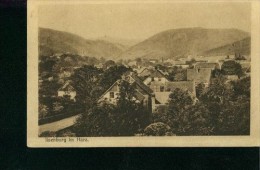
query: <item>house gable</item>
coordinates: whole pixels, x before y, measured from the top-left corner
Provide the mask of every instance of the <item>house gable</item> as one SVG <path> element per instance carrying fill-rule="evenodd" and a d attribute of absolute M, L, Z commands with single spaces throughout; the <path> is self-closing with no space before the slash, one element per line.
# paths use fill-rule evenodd
<path fill-rule="evenodd" d="M 202 68 L 198 69 L 194 68 L 196 69 L 187 69 L 187 80 L 190 81 L 194 80 L 196 84 L 203 83 L 206 85 L 209 85 L 211 77 L 212 70 L 209 68 Z"/>
<path fill-rule="evenodd" d="M 164 82 L 169 82 L 169 80 L 167 78 L 161 71 L 157 70 L 153 70 L 153 72 L 142 82 L 146 85 L 147 85 L 154 81 L 157 82 L 161 82 L 166 83 Z"/>
<path fill-rule="evenodd" d="M 119 89 L 120 81 L 125 81 L 129 82 L 131 86 L 135 89 L 135 94 L 134 92 L 133 99 L 137 102 L 139 102 L 143 104 L 149 110 L 151 110 L 151 98 L 153 91 L 142 82 L 142 81 L 135 73 L 131 72 L 127 72 L 122 76 L 122 80 L 119 80 L 114 83 L 99 99 L 98 101 L 100 102 L 103 101 L 108 102 L 112 104 L 116 104 L 118 100 L 120 93 L 119 94 L 120 90 Z"/>
<path fill-rule="evenodd" d="M 68 81 L 62 86 L 62 87 L 57 90 L 60 91 L 75 91 L 74 87 L 70 84 L 72 82 Z"/>
<path fill-rule="evenodd" d="M 73 86 L 69 84 L 71 83 L 70 82 L 66 82 L 59 90 L 58 88 L 58 96 L 62 97 L 66 96 L 70 96 L 70 99 L 75 101 L 76 93 L 76 92 Z"/>
<path fill-rule="evenodd" d="M 138 72 L 138 76 L 143 77 L 149 76 L 151 73 L 151 72 L 148 68 L 144 68 L 139 74 Z"/>
<path fill-rule="evenodd" d="M 104 92 L 101 96 L 98 101 L 108 100 L 109 101 L 113 103 L 117 101 L 116 100 L 119 94 L 119 81 L 117 81 L 111 86 L 110 87 L 106 92 Z"/>

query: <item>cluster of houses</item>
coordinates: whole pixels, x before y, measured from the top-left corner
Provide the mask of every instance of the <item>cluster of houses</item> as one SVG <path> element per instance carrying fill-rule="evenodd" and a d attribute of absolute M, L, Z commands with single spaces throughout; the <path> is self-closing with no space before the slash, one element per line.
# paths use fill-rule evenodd
<path fill-rule="evenodd" d="M 112 104 L 116 104 L 118 100 L 120 89 L 120 84 L 122 81 L 126 81 L 135 89 L 134 100 L 139 103 L 142 103 L 146 108 L 152 112 L 155 112 L 158 106 L 166 105 L 168 102 L 170 93 L 171 93 L 177 88 L 188 91 L 195 101 L 197 100 L 196 95 L 196 86 L 199 84 L 204 84 L 206 88 L 210 85 L 212 73 L 213 69 L 221 69 L 222 62 L 210 62 L 198 61 L 200 62 L 195 62 L 192 68 L 186 68 L 187 72 L 187 79 L 184 81 L 170 81 L 167 77 L 167 73 L 153 67 L 144 67 L 134 71 L 128 72 L 123 75 L 120 80 L 118 80 L 99 97 L 99 102 L 108 102 Z M 76 92 L 69 82 L 66 82 L 58 91 L 58 96 L 69 95 L 73 101 L 75 100 Z M 239 61 L 246 74 L 247 73 L 250 74 L 250 61 Z M 239 78 L 235 75 L 230 75 L 227 79 L 236 80 Z M 183 61 L 180 60 L 180 62 L 173 63 L 176 65 L 182 65 Z M 171 61 L 165 60 L 169 63 Z"/>
<path fill-rule="evenodd" d="M 209 85 L 211 77 L 211 73 L 212 69 L 206 68 L 196 68 L 187 70 L 187 81 L 170 81 L 165 74 L 161 71 L 157 69 L 151 69 L 145 68 L 140 73 L 133 72 L 129 72 L 123 75 L 121 80 L 116 81 L 100 98 L 99 101 L 105 101 L 114 104 L 117 102 L 119 93 L 120 81 L 126 81 L 134 87 L 136 91 L 135 97 L 136 101 L 142 103 L 152 112 L 154 112 L 158 106 L 165 105 L 168 103 L 169 95 L 177 88 L 187 91 L 196 101 L 196 84 L 203 83 L 207 86 Z"/>

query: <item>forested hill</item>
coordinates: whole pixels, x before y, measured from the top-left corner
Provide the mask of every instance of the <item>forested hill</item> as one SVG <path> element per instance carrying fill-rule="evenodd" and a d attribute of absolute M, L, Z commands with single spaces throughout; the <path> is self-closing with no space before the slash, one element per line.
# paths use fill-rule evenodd
<path fill-rule="evenodd" d="M 216 48 L 210 50 L 205 52 L 204 54 L 207 55 L 229 55 L 233 54 L 238 53 L 242 55 L 249 55 L 251 50 L 251 38 L 249 37 L 246 38 L 229 44 Z"/>
<path fill-rule="evenodd" d="M 194 28 L 184 28 L 180 29 L 175 29 L 164 31 L 153 36 L 147 39 L 142 42 L 135 45 L 120 55 L 122 59 L 126 59 L 139 57 L 144 58 L 153 58 L 158 59 L 162 57 L 170 58 L 175 57 L 186 55 L 201 55 L 209 51 L 241 40 L 250 37 L 249 33 L 236 29 L 216 29 Z"/>
<path fill-rule="evenodd" d="M 100 58 L 98 57 L 110 58 L 112 59 L 117 57 L 124 49 L 120 44 L 115 44 L 102 40 L 91 40 L 85 39 L 77 35 L 65 32 L 44 28 L 39 28 L 39 51 L 40 55 L 47 56 L 52 55 L 56 53 L 68 53 L 81 55 Z"/>
<path fill-rule="evenodd" d="M 142 58 L 152 59 L 171 58 L 177 58 L 189 55 L 226 55 L 233 54 L 236 52 L 246 55 L 250 54 L 251 40 L 249 33 L 236 29 L 216 29 L 194 28 L 190 28 L 174 29 L 161 32 L 129 48 L 129 44 L 126 45 L 119 42 L 114 42 L 115 40 L 111 42 L 99 39 L 95 40 L 91 40 L 83 38 L 74 34 L 43 28 L 39 28 L 39 47 L 40 55 L 48 56 L 57 53 L 69 53 L 78 55 L 94 57 L 98 58 L 102 57 L 107 59 L 111 59 L 115 60 L 120 59 L 134 59 L 139 57 Z"/>

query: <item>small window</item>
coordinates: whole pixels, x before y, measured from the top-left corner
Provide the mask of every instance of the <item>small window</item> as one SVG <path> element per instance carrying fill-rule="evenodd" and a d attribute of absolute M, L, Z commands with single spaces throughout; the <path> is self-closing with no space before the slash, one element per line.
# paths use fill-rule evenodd
<path fill-rule="evenodd" d="M 158 81 L 161 81 L 161 78 L 158 78 Z"/>
<path fill-rule="evenodd" d="M 164 92 L 164 86 L 160 86 L 160 92 Z"/>
<path fill-rule="evenodd" d="M 110 98 L 114 98 L 114 92 L 110 92 Z"/>

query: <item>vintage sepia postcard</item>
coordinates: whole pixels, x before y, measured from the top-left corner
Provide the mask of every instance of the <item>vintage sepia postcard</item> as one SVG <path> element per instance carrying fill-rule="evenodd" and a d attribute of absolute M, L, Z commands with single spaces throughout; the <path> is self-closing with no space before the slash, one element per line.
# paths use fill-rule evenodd
<path fill-rule="evenodd" d="M 27 15 L 28 70 L 27 85 L 27 147 L 163 147 L 260 146 L 260 117 L 259 102 L 260 90 L 260 1 L 254 1 L 109 1 L 88 1 L 29 0 Z"/>

